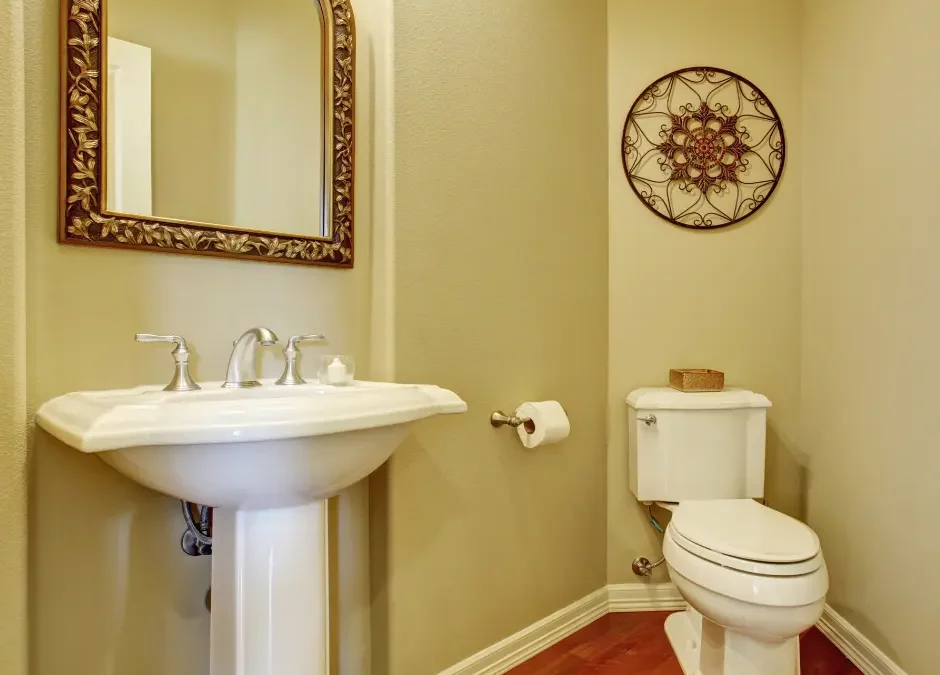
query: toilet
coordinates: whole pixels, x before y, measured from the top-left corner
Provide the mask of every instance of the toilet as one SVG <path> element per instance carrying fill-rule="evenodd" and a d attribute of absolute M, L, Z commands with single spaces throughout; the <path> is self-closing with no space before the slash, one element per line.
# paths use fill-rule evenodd
<path fill-rule="evenodd" d="M 672 511 L 672 518 L 664 534 L 663 555 L 672 580 L 689 607 L 668 617 L 664 627 L 685 675 L 795 675 L 799 674 L 799 635 L 817 622 L 824 609 L 829 577 L 817 535 L 807 525 L 757 502 L 764 494 L 766 411 L 772 404 L 763 394 L 734 389 L 711 393 L 687 393 L 667 388 L 641 388 L 628 395 L 630 489 L 642 503 L 656 503 Z"/>

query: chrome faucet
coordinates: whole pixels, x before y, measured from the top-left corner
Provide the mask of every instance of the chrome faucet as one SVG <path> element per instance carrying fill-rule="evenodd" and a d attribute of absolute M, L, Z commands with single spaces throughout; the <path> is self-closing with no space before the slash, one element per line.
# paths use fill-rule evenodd
<path fill-rule="evenodd" d="M 274 332 L 264 327 L 255 327 L 242 334 L 235 343 L 228 365 L 226 379 L 222 386 L 226 388 L 245 388 L 261 386 L 257 378 L 256 355 L 256 347 L 259 343 L 264 346 L 274 345 L 278 342 L 278 338 Z"/>

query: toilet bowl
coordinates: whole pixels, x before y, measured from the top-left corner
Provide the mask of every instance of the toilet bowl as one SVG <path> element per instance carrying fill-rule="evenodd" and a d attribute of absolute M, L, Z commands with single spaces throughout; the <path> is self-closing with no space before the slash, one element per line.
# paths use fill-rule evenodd
<path fill-rule="evenodd" d="M 679 504 L 665 533 L 663 552 L 671 578 L 690 608 L 667 618 L 666 631 L 686 675 L 795 675 L 799 673 L 799 635 L 817 622 L 823 612 L 829 576 L 817 537 L 807 525 L 749 499 L 689 501 Z"/>

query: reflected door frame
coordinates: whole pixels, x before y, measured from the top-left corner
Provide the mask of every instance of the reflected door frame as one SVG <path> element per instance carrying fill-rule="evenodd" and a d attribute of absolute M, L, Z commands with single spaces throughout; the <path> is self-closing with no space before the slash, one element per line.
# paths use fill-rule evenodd
<path fill-rule="evenodd" d="M 145 216 L 153 215 L 152 174 L 152 57 L 150 48 L 108 36 L 108 48 L 107 146 L 107 209 L 112 212 L 129 213 Z"/>

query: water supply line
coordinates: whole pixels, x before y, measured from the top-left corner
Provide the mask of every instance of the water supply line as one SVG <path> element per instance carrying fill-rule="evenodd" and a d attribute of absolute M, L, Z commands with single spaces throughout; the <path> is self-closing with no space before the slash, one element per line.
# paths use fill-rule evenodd
<path fill-rule="evenodd" d="M 194 556 L 212 555 L 212 507 L 196 504 L 187 501 L 181 500 L 183 514 L 186 527 L 180 543 L 182 549 L 187 555 Z M 204 602 L 207 610 L 211 612 L 211 585 L 205 596 Z"/>
<path fill-rule="evenodd" d="M 186 525 L 180 544 L 183 551 L 190 556 L 212 555 L 211 507 L 195 504 L 181 500 L 183 514 Z"/>
<path fill-rule="evenodd" d="M 665 561 L 664 556 L 655 562 L 651 562 L 647 557 L 639 557 L 634 560 L 632 564 L 632 569 L 635 575 L 648 577 L 652 575 L 653 569 L 662 565 Z M 660 535 L 664 535 L 664 530 L 652 512 L 652 503 L 647 503 L 648 515 L 650 524 Z"/>

